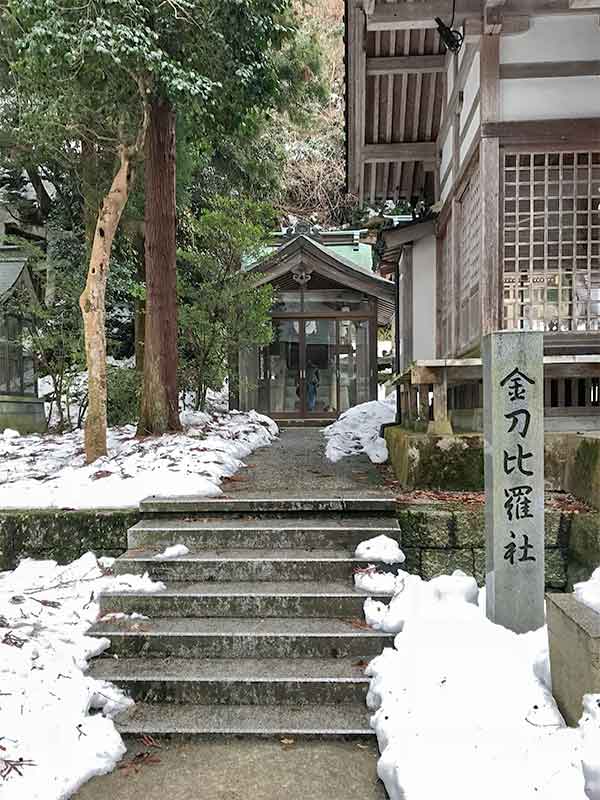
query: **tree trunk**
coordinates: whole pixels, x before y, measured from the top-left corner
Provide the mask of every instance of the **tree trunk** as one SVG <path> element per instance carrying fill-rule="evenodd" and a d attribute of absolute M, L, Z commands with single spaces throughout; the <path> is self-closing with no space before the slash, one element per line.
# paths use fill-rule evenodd
<path fill-rule="evenodd" d="M 131 179 L 131 157 L 128 148 L 121 148 L 120 165 L 98 214 L 92 244 L 86 285 L 79 301 L 83 317 L 86 358 L 88 373 L 88 406 L 85 427 L 85 455 L 88 464 L 107 453 L 106 435 L 107 423 L 106 417 L 107 403 L 105 307 L 105 295 L 112 244 L 122 213 L 127 201 Z"/>
<path fill-rule="evenodd" d="M 146 140 L 145 175 L 145 248 L 146 294 L 144 357 L 144 376 L 138 435 L 161 434 L 170 430 L 180 430 L 177 381 L 178 346 L 176 264 L 176 116 L 170 102 L 157 97 L 151 102 L 148 134 Z"/>
<path fill-rule="evenodd" d="M 143 378 L 144 370 L 144 351 L 145 329 L 145 313 L 146 305 L 144 299 L 137 297 L 135 303 L 135 318 L 134 322 L 135 350 L 135 367 L 139 376 Z M 145 284 L 146 279 L 144 250 L 145 246 L 144 241 L 144 235 L 141 230 L 135 237 L 135 247 L 138 255 L 137 268 L 137 274 L 138 280 L 141 284 Z"/>

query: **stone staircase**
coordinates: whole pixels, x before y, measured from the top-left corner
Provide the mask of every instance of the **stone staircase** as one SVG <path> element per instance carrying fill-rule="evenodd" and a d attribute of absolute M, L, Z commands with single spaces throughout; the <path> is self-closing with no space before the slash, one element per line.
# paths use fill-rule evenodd
<path fill-rule="evenodd" d="M 128 552 L 114 563 L 117 574 L 150 572 L 151 577 L 164 581 L 167 590 L 156 594 L 106 593 L 100 598 L 101 612 L 139 612 L 151 619 L 98 622 L 91 634 L 110 638 L 111 648 L 92 664 L 92 675 L 117 683 L 137 701 L 134 708 L 117 721 L 123 734 L 248 735 L 371 735 L 365 702 L 368 680 L 364 675 L 364 663 L 392 643 L 393 637 L 362 626 L 364 594 L 353 588 L 353 568 L 367 565 L 353 556 L 357 542 L 383 533 L 398 536 L 393 501 L 385 499 L 267 500 L 150 499 L 141 504 L 143 519 L 128 531 Z M 154 558 L 172 544 L 186 544 L 191 553 L 181 558 Z"/>

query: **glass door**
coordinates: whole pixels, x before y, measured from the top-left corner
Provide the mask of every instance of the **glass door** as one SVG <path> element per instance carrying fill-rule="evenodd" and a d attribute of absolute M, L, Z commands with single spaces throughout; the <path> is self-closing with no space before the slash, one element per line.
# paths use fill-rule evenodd
<path fill-rule="evenodd" d="M 269 393 L 268 404 L 270 413 L 277 415 L 302 415 L 301 364 L 301 342 L 302 334 L 301 323 L 297 320 L 287 319 L 273 320 L 273 341 L 267 350 L 267 368 Z"/>
<path fill-rule="evenodd" d="M 302 376 L 302 411 L 305 416 L 333 417 L 337 415 L 338 402 L 337 397 L 337 365 L 336 320 L 323 319 L 303 320 L 304 329 Z"/>
<path fill-rule="evenodd" d="M 280 318 L 273 320 L 274 338 L 270 346 L 261 348 L 255 369 L 258 374 L 258 397 L 260 409 L 277 417 L 334 417 L 351 407 L 371 399 L 370 374 L 370 352 L 369 319 L 348 320 L 327 318 L 307 319 Z"/>
<path fill-rule="evenodd" d="M 342 412 L 355 405 L 369 401 L 371 396 L 370 387 L 369 352 L 369 320 L 338 320 L 339 384 L 339 411 Z"/>

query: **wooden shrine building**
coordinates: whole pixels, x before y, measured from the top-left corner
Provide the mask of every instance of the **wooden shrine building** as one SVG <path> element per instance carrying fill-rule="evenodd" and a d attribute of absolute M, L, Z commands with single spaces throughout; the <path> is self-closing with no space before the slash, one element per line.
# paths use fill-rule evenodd
<path fill-rule="evenodd" d="M 492 330 L 542 330 L 545 334 L 545 408 L 547 430 L 600 429 L 600 0 L 456 0 L 452 23 L 452 1 L 428 0 L 346 0 L 346 22 L 348 187 L 365 205 L 402 198 L 433 207 L 433 215 L 382 231 L 379 244 L 382 273 L 397 277 L 398 343 L 396 355 L 404 417 L 432 421 L 433 430 L 479 430 L 482 422 L 480 336 Z"/>
<path fill-rule="evenodd" d="M 364 241 L 365 231 L 338 231 L 324 232 L 297 226 L 295 230 L 272 236 L 272 245 L 264 258 L 250 267 L 257 285 L 271 284 L 275 291 L 275 304 L 272 311 L 273 341 L 269 346 L 242 350 L 239 360 L 239 407 L 244 410 L 254 408 L 280 420 L 324 420 L 333 418 L 353 405 L 377 398 L 377 326 L 389 325 L 393 315 L 395 290 L 393 283 L 374 274 L 372 264 L 372 247 Z"/>

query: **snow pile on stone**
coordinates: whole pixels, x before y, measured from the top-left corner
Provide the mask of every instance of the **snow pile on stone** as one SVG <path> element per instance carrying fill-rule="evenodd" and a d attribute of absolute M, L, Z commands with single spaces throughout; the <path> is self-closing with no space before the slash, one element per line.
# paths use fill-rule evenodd
<path fill-rule="evenodd" d="M 400 571 L 396 574 L 389 572 L 379 572 L 375 564 L 369 564 L 366 568 L 355 570 L 354 578 L 355 588 L 374 594 L 394 595 L 401 589 L 407 573 Z"/>
<path fill-rule="evenodd" d="M 108 435 L 109 455 L 85 466 L 82 430 L 60 435 L 3 436 L 0 440 L 0 508 L 136 508 L 142 499 L 154 494 L 176 496 L 191 495 L 212 497 L 222 494 L 220 483 L 244 466 L 242 460 L 257 448 L 271 444 L 278 432 L 277 425 L 269 418 L 254 411 L 218 414 L 184 411 L 181 415 L 183 433 L 137 439 L 135 427 L 131 425 L 110 429 Z"/>
<path fill-rule="evenodd" d="M 356 547 L 355 556 L 360 559 L 372 559 L 383 562 L 388 564 L 401 563 L 405 562 L 405 556 L 396 540 L 383 534 L 362 542 Z"/>
<path fill-rule="evenodd" d="M 111 771 L 126 750 L 111 718 L 132 703 L 111 683 L 93 679 L 85 674 L 88 659 L 106 649 L 109 640 L 88 637 L 86 633 L 98 615 L 99 607 L 96 598 L 104 590 L 158 591 L 165 586 L 151 583 L 148 578 L 132 575 L 106 576 L 92 552 L 62 568 L 53 561 L 23 560 L 15 571 L 0 573 L 0 771 L 0 796 L 6 800 L 57 800 L 69 797 L 90 777 Z"/>
<path fill-rule="evenodd" d="M 600 566 L 592 574 L 591 578 L 587 581 L 578 583 L 574 585 L 574 595 L 579 602 L 587 606 L 600 613 Z"/>
<path fill-rule="evenodd" d="M 341 415 L 338 420 L 324 429 L 323 434 L 327 439 L 326 456 L 330 461 L 335 463 L 345 457 L 360 454 L 365 452 L 373 463 L 384 463 L 388 457 L 387 446 L 384 439 L 379 435 L 381 426 L 395 421 L 395 394 L 388 402 L 372 401 L 352 407 Z"/>
<path fill-rule="evenodd" d="M 401 629 L 392 648 L 387 648 L 366 668 L 371 680 L 367 703 L 374 712 L 370 722 L 377 735 L 381 755 L 377 769 L 391 800 L 430 800 L 439 796 L 464 800 L 505 800 L 511 796 L 520 800 L 586 800 L 585 786 L 590 800 L 600 800 L 600 696 L 586 698 L 585 714 L 578 729 L 567 729 L 550 692 L 546 629 L 520 636 L 487 620 L 477 601 L 476 581 L 459 572 L 426 582 L 412 575 L 405 579 L 404 589 L 395 595 L 390 604 L 365 602 L 369 623 L 381 625 L 384 630 Z"/>
<path fill-rule="evenodd" d="M 165 559 L 176 558 L 188 555 L 190 551 L 188 547 L 182 544 L 176 544 L 171 546 L 167 546 L 163 552 L 159 553 L 154 556 L 155 559 Z"/>

